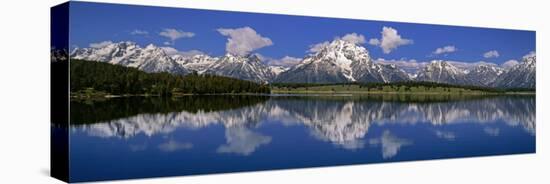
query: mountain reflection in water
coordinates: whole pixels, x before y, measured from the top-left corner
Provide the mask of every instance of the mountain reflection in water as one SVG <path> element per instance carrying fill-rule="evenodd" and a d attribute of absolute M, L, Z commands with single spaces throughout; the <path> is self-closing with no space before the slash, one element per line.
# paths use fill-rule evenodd
<path fill-rule="evenodd" d="M 480 124 L 487 125 L 482 131 L 492 136 L 499 136 L 499 129 L 490 127 L 493 123 L 503 122 L 510 127 L 520 127 L 526 132 L 534 136 L 535 132 L 535 97 L 504 96 L 488 97 L 458 98 L 447 97 L 440 99 L 404 99 L 397 97 L 374 97 L 288 96 L 190 96 L 173 99 L 148 98 L 114 99 L 101 102 L 72 102 L 73 109 L 77 111 L 71 128 L 73 132 L 82 132 L 88 135 L 105 138 L 115 137 L 129 139 L 140 134 L 151 136 L 158 134 L 170 134 L 180 128 L 199 130 L 212 125 L 222 125 L 225 129 L 226 144 L 220 145 L 216 151 L 220 153 L 234 153 L 242 155 L 249 155 L 263 145 L 269 144 L 272 140 L 271 136 L 255 132 L 255 128 L 267 123 L 279 123 L 285 126 L 306 126 L 315 139 L 331 143 L 345 149 L 361 149 L 367 144 L 381 147 L 384 159 L 396 155 L 400 147 L 414 144 L 413 141 L 397 137 L 387 130 L 378 138 L 363 140 L 371 128 L 383 129 L 387 125 L 411 125 L 426 124 L 436 128 L 444 125 L 459 124 Z M 179 148 L 192 149 L 193 142 L 175 146 L 173 142 L 159 148 L 170 151 Z M 434 130 L 434 134 L 441 138 L 452 140 L 456 137 L 452 132 Z M 102 113 L 101 118 L 92 114 L 98 122 L 91 122 L 83 112 L 95 112 Z M 123 118 L 115 109 L 129 111 L 134 108 L 135 112 L 127 112 Z M 96 109 L 110 109 L 113 114 Z"/>

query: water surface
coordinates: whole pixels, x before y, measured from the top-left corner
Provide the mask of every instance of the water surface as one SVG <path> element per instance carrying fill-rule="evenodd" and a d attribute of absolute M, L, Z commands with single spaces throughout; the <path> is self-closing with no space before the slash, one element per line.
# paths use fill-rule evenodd
<path fill-rule="evenodd" d="M 387 162 L 508 154 L 535 153 L 535 96 L 418 96 L 402 95 L 352 96 L 189 96 L 174 98 L 118 98 L 100 101 L 71 101 L 70 154 L 70 167 L 71 181 L 105 180 L 244 171 Z"/>

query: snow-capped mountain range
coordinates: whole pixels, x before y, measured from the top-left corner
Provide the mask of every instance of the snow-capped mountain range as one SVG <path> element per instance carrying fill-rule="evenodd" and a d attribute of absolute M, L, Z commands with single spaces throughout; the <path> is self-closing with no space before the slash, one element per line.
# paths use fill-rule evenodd
<path fill-rule="evenodd" d="M 107 44 L 100 47 L 88 48 L 76 48 L 70 53 L 70 58 L 104 62 L 137 68 L 146 72 L 166 72 L 183 75 L 195 72 L 202 74 L 210 74 L 230 77 L 262 83 L 330 83 L 369 82 L 388 83 L 402 81 L 426 81 L 451 84 L 490 87 L 517 88 L 534 88 L 536 82 L 535 78 L 536 56 L 525 57 L 522 62 L 508 69 L 504 69 L 498 65 L 489 63 L 480 63 L 473 67 L 467 68 L 456 66 L 451 62 L 440 60 L 435 60 L 419 69 L 415 73 L 407 72 L 396 65 L 392 64 L 374 62 L 367 49 L 357 44 L 339 39 L 336 39 L 317 51 L 306 56 L 298 64 L 289 67 L 281 66 L 271 66 L 264 63 L 257 54 L 252 54 L 241 56 L 228 53 L 220 57 L 214 57 L 202 54 L 192 56 L 174 55 L 169 55 L 161 48 L 151 44 L 143 48 L 133 42 L 123 42 Z"/>
<path fill-rule="evenodd" d="M 186 74 L 190 72 L 186 68 L 182 67 L 163 51 L 162 49 L 151 44 L 143 48 L 132 42 L 121 42 L 110 44 L 96 48 L 75 48 L 71 54 L 71 58 L 78 59 L 106 62 L 114 64 L 137 68 L 146 72 L 168 72 L 176 74 Z"/>

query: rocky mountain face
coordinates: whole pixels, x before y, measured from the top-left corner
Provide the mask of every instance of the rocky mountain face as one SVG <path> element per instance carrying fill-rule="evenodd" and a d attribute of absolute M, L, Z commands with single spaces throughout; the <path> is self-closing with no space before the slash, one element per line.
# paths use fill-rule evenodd
<path fill-rule="evenodd" d="M 415 80 L 420 81 L 424 81 L 442 83 L 453 84 L 466 85 L 470 83 L 466 76 L 466 72 L 460 69 L 445 61 L 438 60 L 434 60 L 429 64 L 419 71 Z"/>
<path fill-rule="evenodd" d="M 466 74 L 466 78 L 471 83 L 467 83 L 470 85 L 477 86 L 490 87 L 495 80 L 503 73 L 504 73 L 504 69 L 501 68 L 495 64 L 483 63 L 476 66 Z"/>
<path fill-rule="evenodd" d="M 219 58 L 215 57 L 211 57 L 207 55 L 199 54 L 201 55 L 197 55 L 190 57 L 188 57 L 180 55 L 176 55 L 172 56 L 172 59 L 184 68 L 185 68 L 190 71 L 196 72 L 200 74 L 204 73 L 210 66 L 216 62 Z"/>
<path fill-rule="evenodd" d="M 204 73 L 209 74 L 224 76 L 246 80 L 249 80 L 259 82 L 268 82 L 274 77 L 274 73 L 271 68 L 261 62 L 259 58 L 255 55 L 241 56 L 233 55 L 228 53 L 217 61 L 212 64 L 208 66 Z"/>
<path fill-rule="evenodd" d="M 372 62 L 368 52 L 365 48 L 343 40 L 338 39 L 325 46 L 319 51 L 306 57 L 300 63 L 279 75 L 275 80 L 277 82 L 300 83 L 332 83 L 355 82 L 392 82 L 402 80 L 408 80 L 407 74 L 403 71 L 398 69 L 394 66 L 388 66 L 377 64 Z"/>

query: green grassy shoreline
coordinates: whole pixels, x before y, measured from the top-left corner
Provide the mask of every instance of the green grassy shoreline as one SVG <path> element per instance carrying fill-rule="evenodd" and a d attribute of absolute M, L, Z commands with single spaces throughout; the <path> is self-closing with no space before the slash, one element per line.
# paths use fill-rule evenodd
<path fill-rule="evenodd" d="M 510 89 L 506 90 L 490 88 L 485 88 L 462 86 L 457 86 L 440 84 L 422 83 L 407 83 L 403 84 L 371 84 L 367 85 L 355 84 L 337 84 L 315 85 L 276 85 L 270 86 L 268 93 L 251 93 L 247 92 L 231 93 L 192 93 L 172 92 L 165 96 L 176 97 L 196 95 L 269 95 L 273 94 L 284 95 L 335 95 L 536 95 L 536 90 L 516 90 Z M 160 97 L 164 95 L 147 93 L 143 94 L 112 94 L 105 91 L 96 90 L 92 88 L 71 92 L 71 99 L 103 99 L 125 97 Z"/>
<path fill-rule="evenodd" d="M 446 85 L 404 85 L 394 84 L 366 86 L 357 84 L 339 84 L 335 85 L 302 86 L 275 86 L 271 87 L 271 93 L 278 94 L 368 94 L 388 94 L 435 95 L 441 94 L 460 95 L 474 94 L 475 95 L 493 95 L 497 94 L 518 95 L 530 95 L 535 94 L 535 91 L 517 90 L 519 91 L 507 90 L 502 90 L 487 88 L 474 88 Z"/>
<path fill-rule="evenodd" d="M 385 94 L 392 95 L 392 94 L 399 95 L 535 95 L 535 92 L 474 92 L 476 91 L 470 92 L 464 92 L 460 93 L 454 92 L 382 92 L 377 92 L 355 91 L 311 91 L 313 90 L 306 91 L 302 91 L 296 90 L 292 91 L 280 90 L 272 90 L 271 94 L 348 94 L 367 95 L 371 94 L 376 95 L 381 95 Z"/>

